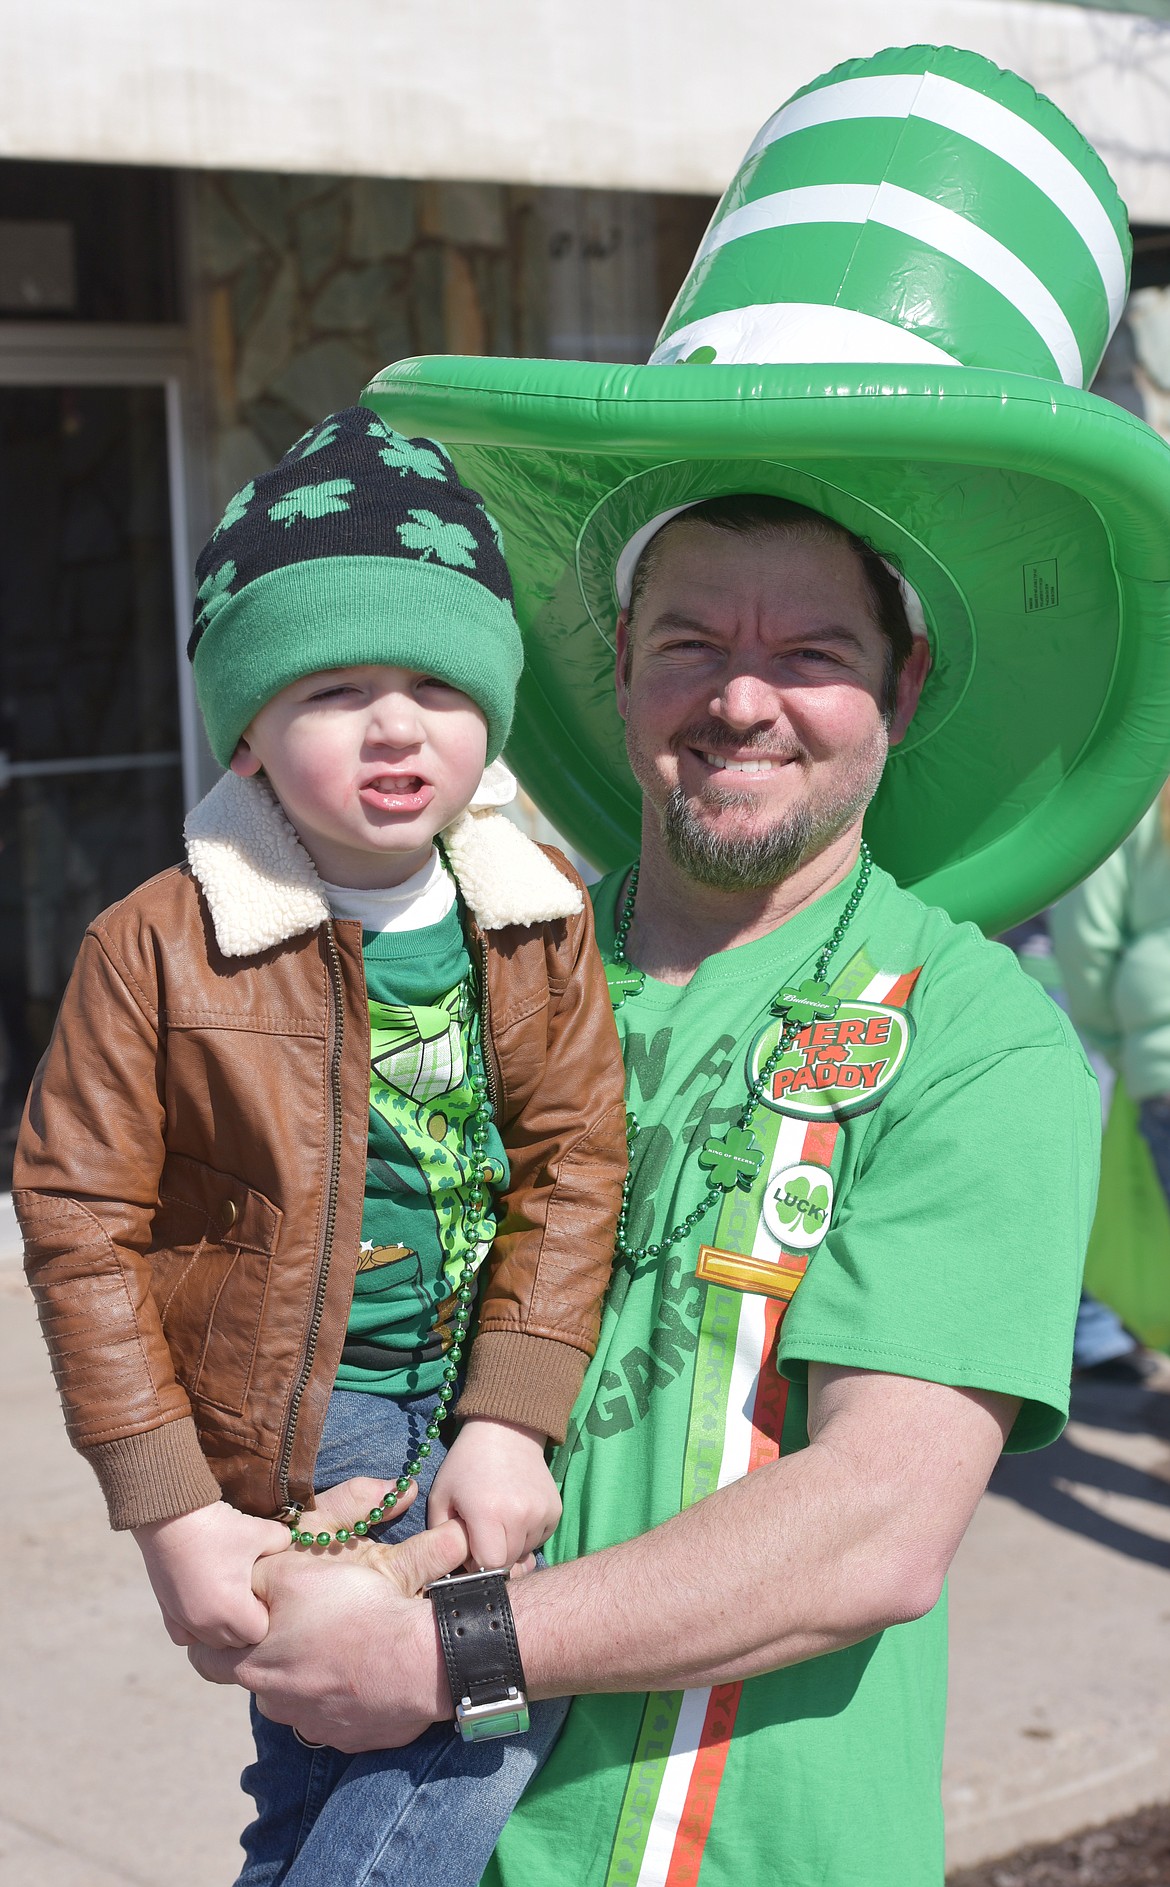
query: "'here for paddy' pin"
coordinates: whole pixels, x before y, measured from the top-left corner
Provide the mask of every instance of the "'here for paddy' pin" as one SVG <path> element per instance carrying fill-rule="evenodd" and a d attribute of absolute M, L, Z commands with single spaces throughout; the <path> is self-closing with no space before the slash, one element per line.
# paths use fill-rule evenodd
<path fill-rule="evenodd" d="M 761 1101 L 775 1111 L 808 1119 L 840 1119 L 875 1107 L 901 1073 L 914 1036 L 914 1023 L 909 1011 L 878 1003 L 844 1000 L 831 1005 L 818 1000 L 811 990 L 784 993 L 775 1006 L 785 1011 L 767 1024 L 749 1049 L 746 1072 L 749 1082 L 755 1082 L 790 1020 L 802 1021 L 795 1039 L 764 1084 Z"/>

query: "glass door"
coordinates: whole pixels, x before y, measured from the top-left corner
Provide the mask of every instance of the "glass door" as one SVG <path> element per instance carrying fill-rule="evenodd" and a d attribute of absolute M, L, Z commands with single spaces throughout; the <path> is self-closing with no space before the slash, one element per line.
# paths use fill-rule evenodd
<path fill-rule="evenodd" d="M 84 929 L 98 911 L 180 856 L 184 799 L 166 390 L 164 385 L 0 385 L 0 1054 L 0 1189 L 10 1184 L 12 1148 L 28 1083 L 48 1037 Z"/>

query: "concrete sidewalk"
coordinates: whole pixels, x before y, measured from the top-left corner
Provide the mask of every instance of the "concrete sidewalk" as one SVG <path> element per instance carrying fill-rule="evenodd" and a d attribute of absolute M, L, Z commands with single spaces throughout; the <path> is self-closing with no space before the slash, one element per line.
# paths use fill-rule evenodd
<path fill-rule="evenodd" d="M 14 1887 L 226 1887 L 235 1877 L 242 1810 L 236 1782 L 250 1745 L 243 1696 L 202 1685 L 164 1635 L 131 1540 L 110 1535 L 92 1475 L 68 1447 L 32 1306 L 15 1260 L 11 1220 L 0 1201 L 0 1377 L 8 1476 L 5 1569 L 9 1597 L 0 1681 L 6 1705 L 0 1741 L 0 1884 Z M 1158 1392 L 1082 1388 L 1068 1436 L 1052 1450 L 1004 1463 L 961 1551 L 952 1578 L 953 1699 L 945 1785 L 952 1864 L 973 1863 L 1170 1795 L 1170 1369 L 1167 1365 Z"/>
<path fill-rule="evenodd" d="M 1170 1800 L 1170 1359 L 1161 1359 L 1153 1390 L 1079 1383 L 1074 1388 L 1073 1417 L 1060 1441 L 1046 1451 L 1003 1459 L 956 1559 L 951 1578 L 951 1691 L 944 1785 L 950 1864 L 968 1865 L 1051 1839 L 1153 1802 Z"/>

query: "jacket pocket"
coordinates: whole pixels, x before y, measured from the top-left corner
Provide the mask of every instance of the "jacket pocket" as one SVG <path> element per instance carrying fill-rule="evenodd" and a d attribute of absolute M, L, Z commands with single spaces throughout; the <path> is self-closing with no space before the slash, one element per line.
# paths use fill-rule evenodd
<path fill-rule="evenodd" d="M 150 1255 L 153 1269 L 152 1289 L 177 1375 L 194 1402 L 208 1404 L 231 1414 L 242 1415 L 251 1385 L 270 1272 L 283 1215 L 273 1203 L 236 1176 L 220 1172 L 189 1156 L 169 1155 L 163 1168 Z"/>

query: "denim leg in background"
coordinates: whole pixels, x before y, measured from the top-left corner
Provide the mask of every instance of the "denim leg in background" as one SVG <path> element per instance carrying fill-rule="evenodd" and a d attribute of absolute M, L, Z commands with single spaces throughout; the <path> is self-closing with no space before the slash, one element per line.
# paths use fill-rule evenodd
<path fill-rule="evenodd" d="M 1132 1355 L 1138 1347 L 1136 1341 L 1115 1312 L 1086 1291 L 1082 1291 L 1075 1325 L 1073 1351 L 1073 1365 L 1076 1370 L 1092 1369 L 1102 1364 Z"/>
<path fill-rule="evenodd" d="M 328 1748 L 306 1749 L 287 1728 L 252 1713 L 258 1760 L 243 1773 L 243 1787 L 256 1800 L 256 1817 L 241 1837 L 246 1859 L 237 1887 L 381 1887 L 476 1887 L 507 1816 L 551 1749 L 568 1710 L 568 1699 L 534 1705 L 529 1734 L 466 1746 L 449 1725 L 437 1725 L 407 1748 L 349 1756 Z M 319 1491 L 357 1475 L 383 1476 L 390 1487 L 407 1459 L 413 1458 L 437 1403 L 435 1395 L 398 1400 L 335 1389 L 328 1410 L 314 1481 Z M 417 1500 L 398 1520 L 375 1530 L 378 1540 L 400 1541 L 425 1527 L 426 1498 L 445 1451 L 438 1441 L 419 1471 Z"/>

